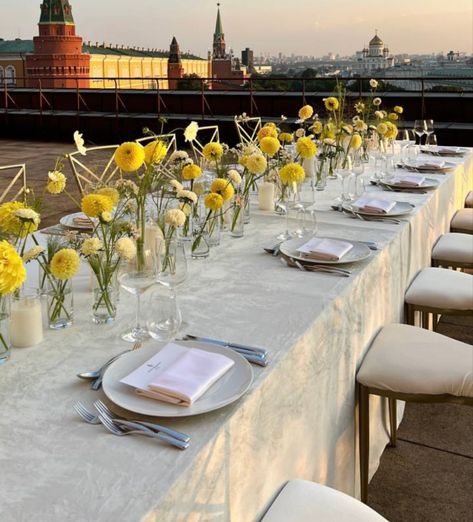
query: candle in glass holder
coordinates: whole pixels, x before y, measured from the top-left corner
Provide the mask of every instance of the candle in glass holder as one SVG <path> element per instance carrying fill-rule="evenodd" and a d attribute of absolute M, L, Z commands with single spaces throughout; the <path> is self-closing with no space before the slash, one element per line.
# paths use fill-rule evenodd
<path fill-rule="evenodd" d="M 38 294 L 31 294 L 12 298 L 10 318 L 10 334 L 11 344 L 15 347 L 21 348 L 34 346 L 40 343 L 43 339 L 43 331 L 42 316 L 41 301 Z"/>
<path fill-rule="evenodd" d="M 258 187 L 258 192 L 259 208 L 262 210 L 270 210 L 270 211 L 274 210 L 275 186 L 273 183 L 264 181 Z"/>

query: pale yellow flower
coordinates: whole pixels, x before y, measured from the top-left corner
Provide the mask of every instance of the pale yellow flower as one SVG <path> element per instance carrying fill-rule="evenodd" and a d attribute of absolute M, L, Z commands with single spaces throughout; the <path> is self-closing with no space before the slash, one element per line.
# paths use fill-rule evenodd
<path fill-rule="evenodd" d="M 369 82 L 371 88 L 376 89 L 378 86 L 378 81 L 375 79 L 371 79 Z"/>
<path fill-rule="evenodd" d="M 333 97 L 328 97 L 328 98 L 323 99 L 325 107 L 328 111 L 334 111 L 338 110 L 339 106 L 339 102 L 337 98 Z"/>
<path fill-rule="evenodd" d="M 103 244 L 101 240 L 95 237 L 85 239 L 82 245 L 80 250 L 81 254 L 87 257 L 90 256 L 95 255 L 103 248 Z"/>
<path fill-rule="evenodd" d="M 17 210 L 16 210 L 15 214 L 21 221 L 26 222 L 32 223 L 35 225 L 39 225 L 39 224 L 41 220 L 39 215 L 37 212 L 30 208 L 21 208 Z"/>
<path fill-rule="evenodd" d="M 122 238 L 118 239 L 115 245 L 115 249 L 119 257 L 125 260 L 125 261 L 129 261 L 135 258 L 136 254 L 136 247 L 135 243 L 132 239 L 127 237 Z"/>
<path fill-rule="evenodd" d="M 395 106 L 393 110 L 394 110 L 394 112 L 398 114 L 402 114 L 403 112 L 403 107 L 401 106 Z"/>
<path fill-rule="evenodd" d="M 113 218 L 112 213 L 110 212 L 105 211 L 100 214 L 99 218 L 102 223 L 107 224 L 111 222 Z"/>
<path fill-rule="evenodd" d="M 23 219 L 16 213 L 21 210 L 31 210 L 23 202 L 15 201 L 0 204 L 0 231 L 8 235 L 14 235 L 23 238 L 37 230 L 38 224 L 29 219 Z M 26 214 L 30 215 L 29 212 Z"/>
<path fill-rule="evenodd" d="M 236 170 L 235 169 L 231 169 L 227 172 L 227 176 L 234 186 L 238 186 L 241 184 L 242 180 L 240 173 Z"/>
<path fill-rule="evenodd" d="M 257 153 L 258 154 L 251 154 L 246 158 L 245 165 L 248 171 L 253 174 L 263 174 L 267 167 L 267 162 L 265 157 L 261 154 Z"/>
<path fill-rule="evenodd" d="M 292 143 L 294 139 L 292 133 L 286 132 L 281 132 L 279 135 L 279 141 L 283 143 Z"/>
<path fill-rule="evenodd" d="M 377 106 L 381 105 L 382 101 L 381 98 L 377 97 L 373 99 L 373 105 Z"/>
<path fill-rule="evenodd" d="M 362 139 L 360 135 L 358 134 L 353 134 L 351 137 L 349 144 L 349 147 L 353 150 L 357 150 L 361 147 L 362 143 Z"/>
<path fill-rule="evenodd" d="M 107 197 L 112 201 L 114 207 L 115 206 L 116 206 L 119 200 L 119 194 L 118 190 L 112 187 L 102 187 L 95 192 L 96 194 L 103 195 Z"/>
<path fill-rule="evenodd" d="M 388 116 L 389 120 L 393 121 L 397 121 L 399 118 L 398 114 L 396 112 L 392 112 L 388 114 Z"/>
<path fill-rule="evenodd" d="M 321 133 L 323 129 L 323 125 L 322 125 L 321 121 L 317 120 L 318 121 L 315 121 L 310 129 L 313 133 L 317 135 Z"/>
<path fill-rule="evenodd" d="M 48 172 L 48 181 L 46 187 L 47 191 L 52 194 L 58 194 L 63 192 L 66 186 L 66 178 L 64 174 L 59 171 L 56 170 Z"/>
<path fill-rule="evenodd" d="M 24 253 L 22 258 L 24 263 L 27 263 L 38 258 L 45 250 L 44 246 L 36 245 L 31 248 L 25 253 Z"/>
<path fill-rule="evenodd" d="M 195 192 L 187 190 L 178 190 L 176 196 L 180 199 L 186 199 L 190 201 L 195 204 L 197 202 L 198 198 L 197 194 Z"/>
<path fill-rule="evenodd" d="M 184 137 L 186 142 L 191 142 L 195 140 L 197 136 L 199 127 L 197 122 L 193 121 L 191 121 L 189 125 L 185 128 L 184 133 Z"/>
<path fill-rule="evenodd" d="M 305 136 L 305 129 L 303 128 L 298 128 L 295 132 L 295 133 L 296 138 L 300 138 L 304 136 Z"/>
<path fill-rule="evenodd" d="M 379 134 L 383 136 L 387 133 L 388 129 L 387 125 L 385 123 L 381 123 L 377 125 L 376 129 Z"/>
<path fill-rule="evenodd" d="M 161 141 L 157 140 L 149 143 L 144 147 L 145 157 L 145 161 L 148 165 L 151 164 L 157 164 L 161 162 L 165 157 L 167 153 L 167 147 L 165 143 Z"/>
<path fill-rule="evenodd" d="M 179 191 L 183 190 L 183 185 L 178 181 L 173 179 L 173 180 L 170 181 L 170 185 L 177 191 Z"/>
<path fill-rule="evenodd" d="M 182 210 L 175 208 L 177 209 L 170 209 L 166 212 L 165 217 L 165 223 L 175 228 L 180 227 L 184 225 L 186 221 L 186 214 Z"/>
<path fill-rule="evenodd" d="M 63 248 L 54 254 L 50 264 L 51 273 L 56 279 L 65 280 L 72 278 L 78 272 L 80 265 L 80 260 L 79 256 L 75 250 L 70 248 Z"/>
<path fill-rule="evenodd" d="M 87 150 L 84 144 L 83 134 L 79 133 L 80 132 L 76 130 L 73 135 L 73 138 L 77 149 L 80 154 L 85 156 Z"/>

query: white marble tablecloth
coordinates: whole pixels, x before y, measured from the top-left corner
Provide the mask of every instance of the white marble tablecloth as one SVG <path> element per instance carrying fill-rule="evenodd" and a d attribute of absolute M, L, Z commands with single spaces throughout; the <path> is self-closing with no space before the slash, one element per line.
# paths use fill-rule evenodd
<path fill-rule="evenodd" d="M 472 188 L 473 156 L 459 160 L 454 174 L 428 175 L 441 181 L 438 190 L 421 195 L 384 192 L 382 197 L 415 203 L 415 211 L 401 224 L 362 222 L 329 209 L 329 201 L 339 182 L 330 182 L 327 193 L 317 193 L 319 235 L 378 242 L 380 249 L 368 259 L 353 267 L 350 279 L 288 268 L 262 251 L 284 227 L 283 218 L 255 210 L 243 239 L 224 238 L 224 245 L 212 250 L 210 259 L 191 263 L 188 280 L 180 291 L 180 302 L 189 332 L 270 348 L 271 362 L 267 368 L 254 367 L 255 379 L 250 391 L 238 402 L 219 411 L 189 419 L 161 421 L 192 435 L 192 446 L 183 453 L 155 441 L 134 437 L 116 438 L 98 426 L 87 425 L 76 416 L 71 407 L 78 399 L 88 404 L 104 394 L 90 391 L 87 384 L 75 377 L 76 372 L 94 368 L 125 347 L 118 337 L 125 320 L 131 320 L 133 309 L 130 297 L 122 299 L 118 322 L 110 327 L 91 324 L 90 296 L 77 291 L 75 326 L 62 332 L 47 332 L 45 341 L 38 347 L 14 351 L 11 360 L 0 369 L 0 518 L 1 522 L 110 521 L 176 522 L 217 521 L 248 522 L 255 521 L 286 480 L 294 478 L 311 479 L 355 495 L 358 489 L 357 446 L 355 406 L 355 373 L 371 341 L 383 325 L 402 320 L 404 292 L 418 270 L 430 264 L 430 250 L 437 237 L 448 230 L 452 213 L 463 205 L 464 195 Z M 386 423 L 373 415 L 371 461 L 374 472 L 387 439 Z M 380 401 L 373 399 L 373 411 L 380 410 Z M 367 190 L 379 193 L 377 186 Z"/>

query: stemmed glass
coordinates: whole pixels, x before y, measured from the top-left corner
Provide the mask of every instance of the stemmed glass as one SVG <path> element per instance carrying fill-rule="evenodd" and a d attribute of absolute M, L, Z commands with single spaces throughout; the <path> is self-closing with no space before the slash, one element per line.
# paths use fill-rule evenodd
<path fill-rule="evenodd" d="M 145 340 L 149 337 L 148 331 L 141 323 L 141 295 L 150 287 L 156 283 L 157 275 L 156 253 L 154 248 L 145 248 L 143 252 L 143 260 L 136 256 L 130 260 L 121 259 L 118 275 L 118 280 L 122 288 L 128 292 L 136 296 L 136 309 L 135 326 L 129 331 L 122 334 L 122 339 L 128 342 L 141 342 Z"/>
<path fill-rule="evenodd" d="M 428 119 L 424 121 L 426 125 L 425 134 L 427 135 L 426 140 L 426 144 L 427 148 L 429 148 L 431 147 L 428 147 L 429 143 L 429 136 L 434 133 L 434 122 L 432 119 Z"/>
<path fill-rule="evenodd" d="M 354 175 L 355 183 L 354 192 L 355 198 L 361 197 L 365 190 L 365 186 L 363 178 L 361 177 L 364 173 L 365 166 L 362 157 L 362 155 L 359 150 L 354 156 L 352 162 L 352 172 Z"/>
<path fill-rule="evenodd" d="M 416 140 L 414 130 L 404 129 L 400 131 L 399 139 L 401 143 L 401 162 L 405 164 L 406 156 L 409 156 L 409 151 L 411 146 L 416 144 Z"/>
<path fill-rule="evenodd" d="M 337 200 L 342 204 L 351 201 L 352 198 L 348 190 L 349 182 L 349 178 L 354 175 L 352 171 L 347 164 L 346 168 L 341 166 L 336 168 L 335 171 L 336 176 L 340 179 L 341 183 L 341 195 Z"/>
<path fill-rule="evenodd" d="M 414 131 L 417 136 L 419 136 L 419 145 L 421 145 L 422 136 L 427 133 L 427 125 L 426 120 L 415 120 L 414 127 Z"/>

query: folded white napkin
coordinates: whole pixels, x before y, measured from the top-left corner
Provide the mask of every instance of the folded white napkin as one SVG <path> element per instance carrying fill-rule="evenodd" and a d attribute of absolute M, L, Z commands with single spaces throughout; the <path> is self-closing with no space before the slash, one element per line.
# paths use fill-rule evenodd
<path fill-rule="evenodd" d="M 429 160 L 418 159 L 415 165 L 414 165 L 416 168 L 430 170 L 434 170 L 441 169 L 445 167 L 445 161 L 440 159 L 433 158 L 427 159 Z"/>
<path fill-rule="evenodd" d="M 395 206 L 397 202 L 388 201 L 377 199 L 364 198 L 360 198 L 353 203 L 353 207 L 357 208 L 364 212 L 378 214 L 386 214 L 390 212 Z"/>
<path fill-rule="evenodd" d="M 400 186 L 416 187 L 420 187 L 424 183 L 426 178 L 423 176 L 416 176 L 407 175 L 403 176 L 398 176 L 394 177 L 390 180 L 392 184 Z"/>
<path fill-rule="evenodd" d="M 135 388 L 137 394 L 182 406 L 189 406 L 198 399 L 220 378 L 234 365 L 234 361 L 223 354 L 213 353 L 194 348 L 189 348 L 173 343 L 169 343 L 150 359 L 120 381 Z"/>
<path fill-rule="evenodd" d="M 461 152 L 461 148 L 459 147 L 438 147 L 437 152 L 441 154 L 447 154 L 445 155 L 452 154 L 458 154 Z"/>
<path fill-rule="evenodd" d="M 298 251 L 308 258 L 329 261 L 335 261 L 339 260 L 348 252 L 353 248 L 352 244 L 345 241 L 326 238 L 313 238 L 297 249 Z"/>

